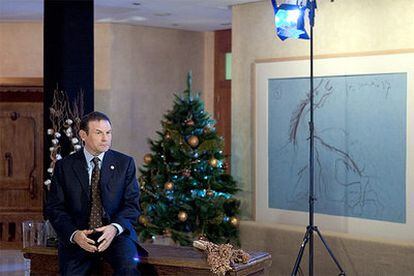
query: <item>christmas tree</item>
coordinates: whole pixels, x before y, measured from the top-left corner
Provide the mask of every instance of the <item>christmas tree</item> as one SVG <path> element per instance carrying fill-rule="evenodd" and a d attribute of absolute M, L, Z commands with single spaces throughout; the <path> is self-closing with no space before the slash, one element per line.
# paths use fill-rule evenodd
<path fill-rule="evenodd" d="M 204 109 L 204 105 L 198 94 L 194 96 L 191 87 L 191 72 L 187 79 L 187 88 L 180 97 L 176 95 L 172 111 L 167 112 L 161 122 L 163 130 L 157 132 L 158 140 L 149 140 L 152 153 L 144 155 L 144 164 L 140 169 L 141 207 L 142 211 L 137 228 L 141 240 L 145 241 L 159 235 L 170 237 L 176 242 L 182 245 L 190 245 L 194 239 L 204 238 L 215 243 L 228 243 L 239 244 L 238 233 L 238 218 L 240 202 L 234 196 L 238 189 L 231 175 L 226 173 L 225 157 L 223 153 L 223 140 L 217 133 L 214 127 L 215 122 Z"/>

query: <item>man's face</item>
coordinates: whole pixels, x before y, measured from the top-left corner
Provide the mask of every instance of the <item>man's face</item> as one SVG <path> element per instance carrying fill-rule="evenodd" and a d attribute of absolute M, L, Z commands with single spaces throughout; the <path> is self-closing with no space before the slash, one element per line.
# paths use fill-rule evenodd
<path fill-rule="evenodd" d="M 105 120 L 101 120 L 97 121 L 90 121 L 88 124 L 88 132 L 81 130 L 79 132 L 82 140 L 84 141 L 86 150 L 90 153 L 95 156 L 107 151 L 111 147 L 112 133 L 111 124 Z"/>

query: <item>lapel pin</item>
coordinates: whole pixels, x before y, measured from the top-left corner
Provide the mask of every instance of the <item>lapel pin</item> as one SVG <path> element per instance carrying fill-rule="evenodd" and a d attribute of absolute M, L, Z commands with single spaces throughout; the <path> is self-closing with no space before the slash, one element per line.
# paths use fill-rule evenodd
<path fill-rule="evenodd" d="M 113 170 L 115 169 L 115 166 L 114 165 L 110 165 L 110 169 Z"/>

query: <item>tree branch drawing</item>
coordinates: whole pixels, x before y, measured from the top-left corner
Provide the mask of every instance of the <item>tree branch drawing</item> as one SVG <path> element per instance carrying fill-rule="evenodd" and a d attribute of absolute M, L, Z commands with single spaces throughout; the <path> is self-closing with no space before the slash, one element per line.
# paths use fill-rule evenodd
<path fill-rule="evenodd" d="M 370 181 L 370 177 L 364 174 L 364 167 L 354 158 L 350 152 L 336 145 L 326 141 L 322 135 L 323 131 L 318 132 L 315 126 L 314 140 L 315 142 L 315 177 L 316 183 L 315 187 L 317 194 L 325 200 L 340 202 L 357 212 L 363 212 L 364 206 L 368 204 L 374 205 L 377 213 L 385 206 L 380 202 L 378 192 L 373 188 Z M 299 130 L 302 122 L 307 119 L 310 109 L 310 93 L 307 93 L 305 98 L 301 100 L 291 114 L 288 135 L 288 144 L 291 144 L 295 150 L 299 143 Z M 314 111 L 322 109 L 328 101 L 330 97 L 334 95 L 335 91 L 334 87 L 329 79 L 321 78 L 318 82 L 314 90 L 314 97 L 317 99 L 314 105 Z M 306 199 L 308 195 L 307 189 L 303 189 L 303 181 L 306 181 L 305 177 L 307 174 L 308 164 L 296 168 L 296 177 L 292 195 L 289 200 L 289 202 L 301 201 Z M 335 183 L 327 183 L 326 179 L 329 172 L 324 166 L 321 151 L 331 154 L 335 162 L 333 176 Z M 329 191 L 335 189 L 333 184 L 338 184 L 351 193 L 349 195 L 346 191 L 341 198 L 334 198 Z M 347 174 L 352 173 L 359 181 L 352 181 L 348 183 L 343 183 L 339 178 L 339 173 Z M 370 83 L 366 85 L 377 87 L 379 85 L 385 87 L 388 95 L 389 87 L 385 84 L 374 84 Z M 339 172 L 339 164 L 341 164 L 340 169 L 343 171 Z M 340 130 L 345 133 L 345 130 Z M 349 201 L 348 197 L 352 198 Z"/>

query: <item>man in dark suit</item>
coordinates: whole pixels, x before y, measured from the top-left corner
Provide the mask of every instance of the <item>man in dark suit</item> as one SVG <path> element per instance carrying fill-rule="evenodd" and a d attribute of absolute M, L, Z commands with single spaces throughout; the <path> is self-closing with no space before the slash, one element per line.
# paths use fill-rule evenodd
<path fill-rule="evenodd" d="M 134 226 L 140 213 L 139 206 L 139 188 L 136 179 L 136 170 L 134 162 L 131 157 L 110 149 L 112 136 L 112 130 L 110 120 L 105 114 L 98 112 L 92 112 L 84 117 L 81 122 L 79 134 L 84 144 L 83 149 L 57 162 L 54 171 L 52 182 L 45 207 L 45 215 L 50 221 L 58 236 L 59 242 L 58 250 L 60 273 L 64 275 L 88 275 L 102 258 L 110 263 L 116 275 L 140 275 L 137 266 L 139 260 L 138 249 L 142 249 L 138 244 Z"/>

